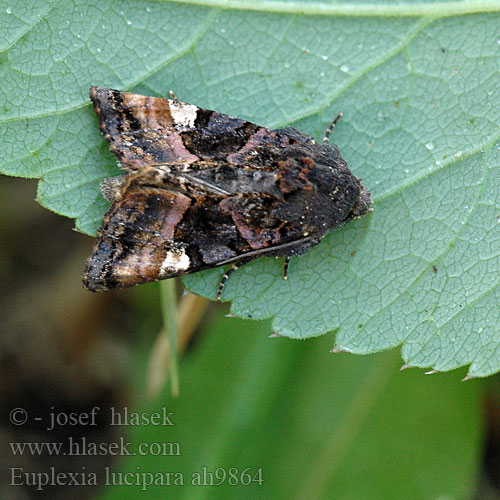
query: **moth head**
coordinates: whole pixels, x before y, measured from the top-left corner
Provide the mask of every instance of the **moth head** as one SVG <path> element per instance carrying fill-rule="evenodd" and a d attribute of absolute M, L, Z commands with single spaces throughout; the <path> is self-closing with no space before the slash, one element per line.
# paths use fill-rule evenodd
<path fill-rule="evenodd" d="M 372 198 L 371 194 L 361 183 L 359 179 L 355 179 L 358 183 L 360 190 L 359 196 L 357 200 L 351 209 L 350 213 L 351 217 L 359 217 L 365 214 L 373 211 L 372 204 Z"/>

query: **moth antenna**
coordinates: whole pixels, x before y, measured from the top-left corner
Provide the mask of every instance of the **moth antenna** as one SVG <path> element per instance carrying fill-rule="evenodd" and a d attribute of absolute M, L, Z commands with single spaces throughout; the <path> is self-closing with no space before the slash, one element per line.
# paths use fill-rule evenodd
<path fill-rule="evenodd" d="M 221 302 L 221 298 L 222 292 L 226 282 L 233 272 L 235 271 L 244 264 L 247 262 L 245 260 L 241 260 L 232 264 L 232 266 L 225 272 L 220 281 L 217 292 L 217 301 Z"/>
<path fill-rule="evenodd" d="M 288 279 L 288 270 L 290 259 L 290 257 L 286 256 L 288 257 L 285 257 L 283 272 L 283 279 L 286 280 Z"/>
<path fill-rule="evenodd" d="M 334 119 L 328 127 L 325 132 L 324 137 L 322 142 L 325 144 L 329 143 L 329 141 L 330 135 L 336 124 L 343 116 L 343 112 L 339 112 L 335 119 Z"/>

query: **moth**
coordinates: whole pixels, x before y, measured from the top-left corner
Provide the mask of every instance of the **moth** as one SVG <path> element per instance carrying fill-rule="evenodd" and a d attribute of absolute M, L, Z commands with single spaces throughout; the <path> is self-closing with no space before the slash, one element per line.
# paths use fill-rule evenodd
<path fill-rule="evenodd" d="M 329 125 L 322 144 L 291 127 L 271 130 L 248 121 L 179 101 L 172 92 L 170 99 L 144 96 L 101 87 L 91 87 L 90 93 L 101 131 L 124 172 L 121 176 L 106 179 L 101 186 L 102 195 L 111 202 L 111 207 L 104 217 L 84 273 L 84 286 L 91 291 L 114 289 L 160 280 L 219 266 L 232 265 L 222 277 L 217 294 L 219 301 L 225 283 L 231 273 L 241 265 L 261 256 L 283 257 L 286 280 L 289 258 L 303 254 L 318 243 L 329 232 L 371 211 L 371 194 L 351 172 L 335 145 L 329 143 L 329 135 L 341 114 Z"/>

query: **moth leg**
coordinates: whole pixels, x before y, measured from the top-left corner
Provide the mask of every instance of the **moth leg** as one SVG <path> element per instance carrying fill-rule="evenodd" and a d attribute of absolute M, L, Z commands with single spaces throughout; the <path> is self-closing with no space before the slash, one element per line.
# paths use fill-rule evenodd
<path fill-rule="evenodd" d="M 335 119 L 334 119 L 328 127 L 325 132 L 324 137 L 322 142 L 325 144 L 325 143 L 329 143 L 330 134 L 333 129 L 338 121 L 343 117 L 343 113 L 339 112 Z"/>
<path fill-rule="evenodd" d="M 231 267 L 225 272 L 220 281 L 217 292 L 217 301 L 221 302 L 221 298 L 222 292 L 226 282 L 233 272 L 235 271 L 243 265 L 249 261 L 245 259 L 243 259 L 233 263 Z"/>
<path fill-rule="evenodd" d="M 179 102 L 179 100 L 175 94 L 171 89 L 168 93 L 171 99 L 176 102 Z"/>
<path fill-rule="evenodd" d="M 292 257 L 286 256 L 288 257 L 285 257 L 283 273 L 283 279 L 286 280 L 288 279 L 288 270 L 290 259 Z"/>

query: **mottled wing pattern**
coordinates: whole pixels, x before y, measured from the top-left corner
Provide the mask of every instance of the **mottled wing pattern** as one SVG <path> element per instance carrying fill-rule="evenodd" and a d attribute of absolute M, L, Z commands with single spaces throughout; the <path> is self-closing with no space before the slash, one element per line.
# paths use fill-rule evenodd
<path fill-rule="evenodd" d="M 182 247 L 176 247 L 173 241 L 175 228 L 192 201 L 182 193 L 139 189 L 130 186 L 123 198 L 115 202 L 103 219 L 103 223 L 94 244 L 92 257 L 88 259 L 84 276 L 84 284 L 89 290 L 96 291 L 119 287 L 125 287 L 157 280 L 167 276 L 174 269 L 178 272 L 189 268 L 189 262 L 186 258 Z"/>
<path fill-rule="evenodd" d="M 146 96 L 100 87 L 91 87 L 90 94 L 102 133 L 110 145 L 111 151 L 115 153 L 124 169 L 134 171 L 146 165 L 163 164 L 172 164 L 187 165 L 198 162 L 198 169 L 212 168 L 215 163 L 221 162 L 254 170 L 269 170 L 281 148 L 299 141 L 314 142 L 311 138 L 293 129 L 270 130 L 245 120 L 176 100 Z"/>
<path fill-rule="evenodd" d="M 302 248 L 298 242 L 302 236 L 298 228 L 284 222 L 281 215 L 273 209 L 274 198 L 268 195 L 253 194 L 242 196 L 187 195 L 174 191 L 141 185 L 142 179 L 137 178 L 128 185 L 121 198 L 114 202 L 110 210 L 105 216 L 94 245 L 92 256 L 88 259 L 84 277 L 84 286 L 93 291 L 126 287 L 194 272 L 274 250 L 275 255 L 281 255 L 280 249 L 285 248 L 283 255 L 291 255 L 294 251 L 287 247 L 293 244 L 297 254 L 306 250 L 315 243 L 311 238 L 304 238 Z M 262 220 L 262 210 L 267 210 L 266 217 Z"/>
<path fill-rule="evenodd" d="M 367 212 L 371 204 L 370 195 L 348 169 L 335 146 L 316 144 L 312 138 L 293 129 L 270 130 L 247 121 L 171 99 L 149 97 L 92 86 L 90 93 L 102 132 L 127 174 L 103 182 L 103 193 L 113 204 L 104 218 L 84 275 L 84 286 L 95 291 L 138 284 L 190 273 L 240 260 L 246 261 L 259 255 L 282 256 L 299 255 L 318 243 L 326 233 L 356 216 Z"/>
<path fill-rule="evenodd" d="M 183 145 L 179 130 L 176 126 L 176 109 L 182 109 L 182 122 L 187 127 L 193 126 L 196 115 L 197 106 L 185 104 L 181 107 L 175 106 L 173 102 L 167 99 L 145 96 L 99 87 L 90 87 L 90 97 L 93 102 L 95 111 L 98 117 L 101 131 L 110 144 L 111 151 L 115 153 L 122 167 L 129 171 L 135 171 L 144 166 L 159 163 L 178 162 L 191 163 L 197 161 L 198 157 L 187 151 Z"/>

